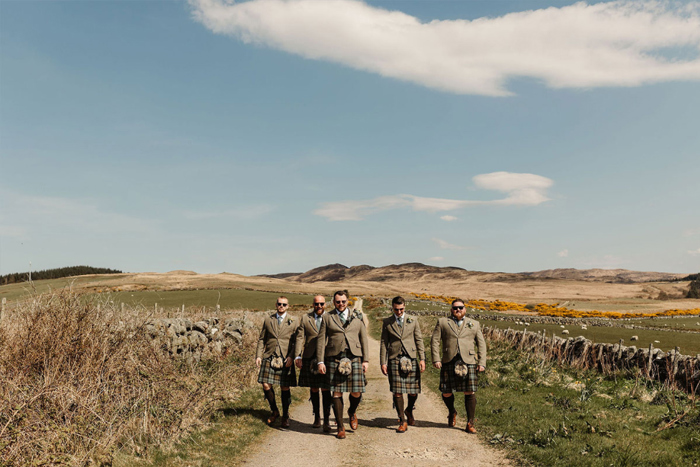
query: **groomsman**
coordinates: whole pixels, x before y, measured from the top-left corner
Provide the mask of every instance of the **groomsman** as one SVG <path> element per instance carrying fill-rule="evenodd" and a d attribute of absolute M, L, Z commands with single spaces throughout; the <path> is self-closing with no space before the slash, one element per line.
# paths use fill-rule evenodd
<path fill-rule="evenodd" d="M 405 301 L 402 297 L 398 296 L 392 300 L 392 307 L 393 315 L 384 319 L 380 344 L 380 361 L 382 373 L 389 378 L 390 390 L 393 394 L 395 408 L 399 417 L 399 427 L 395 430 L 399 433 L 404 433 L 409 425 L 415 425 L 415 420 L 413 412 L 418 395 L 421 391 L 421 374 L 425 369 L 425 355 L 423 339 L 418 320 L 405 314 Z M 408 404 L 405 408 L 404 393 L 408 393 Z"/>
<path fill-rule="evenodd" d="M 367 330 L 361 312 L 348 310 L 348 291 L 337 291 L 333 297 L 335 308 L 332 312 L 324 314 L 318 336 L 317 347 L 318 368 L 321 374 L 328 374 L 329 389 L 333 392 L 333 407 L 338 429 L 336 436 L 339 439 L 346 439 L 346 434 L 343 422 L 343 392 L 350 392 L 348 414 L 351 430 L 357 430 L 359 424 L 356 412 L 366 385 L 365 373 L 369 365 L 368 359 L 369 354 Z"/>
<path fill-rule="evenodd" d="M 431 341 L 432 357 L 435 368 L 440 369 L 440 388 L 444 402 L 448 409 L 448 425 L 453 428 L 456 424 L 456 411 L 454 407 L 454 391 L 464 392 L 467 417 L 467 425 L 465 430 L 469 433 L 476 433 L 474 422 L 478 373 L 485 371 L 486 359 L 486 345 L 479 322 L 471 319 L 465 319 L 466 311 L 464 301 L 460 299 L 452 301 L 451 310 L 451 317 L 443 317 L 439 319 L 433 332 Z M 442 343 L 442 355 L 440 355 L 440 343 Z"/>
<path fill-rule="evenodd" d="M 326 375 L 320 374 L 318 370 L 317 357 L 316 359 L 318 333 L 320 329 L 326 303 L 324 295 L 316 295 L 313 300 L 313 310 L 309 313 L 302 316 L 300 325 L 297 333 L 295 349 L 296 353 L 295 364 L 300 370 L 298 386 L 310 388 L 310 399 L 312 403 L 314 417 L 313 428 L 321 427 L 319 404 L 319 388 L 322 395 L 323 405 L 323 432 L 330 432 L 330 413 L 332 400 Z"/>
<path fill-rule="evenodd" d="M 255 364 L 260 368 L 258 382 L 262 384 L 263 390 L 270 407 L 272 414 L 267 420 L 268 425 L 272 425 L 280 415 L 276 401 L 273 386 L 280 385 L 283 409 L 281 425 L 284 429 L 289 427 L 289 407 L 291 403 L 291 396 L 290 387 L 296 386 L 296 374 L 293 364 L 294 348 L 296 340 L 296 333 L 299 325 L 296 319 L 288 315 L 287 311 L 289 307 L 288 298 L 280 295 L 276 303 L 276 313 L 266 317 L 263 323 L 257 344 Z"/>

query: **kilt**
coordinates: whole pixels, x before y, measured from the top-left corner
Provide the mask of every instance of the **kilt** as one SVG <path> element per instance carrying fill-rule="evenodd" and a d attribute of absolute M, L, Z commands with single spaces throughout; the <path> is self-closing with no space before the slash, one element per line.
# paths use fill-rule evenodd
<path fill-rule="evenodd" d="M 311 362 L 314 358 L 302 358 L 302 367 L 300 370 L 298 384 L 301 387 L 305 387 L 329 389 L 328 376 L 320 374 L 321 373 L 313 374 L 310 370 Z"/>
<path fill-rule="evenodd" d="M 364 374 L 362 370 L 362 361 L 361 357 L 354 357 L 346 351 L 344 351 L 334 357 L 326 358 L 326 363 L 329 387 L 331 391 L 337 392 L 364 393 L 367 382 Z M 352 363 L 352 373 L 349 375 L 343 375 L 338 372 L 338 368 L 340 360 L 345 357 L 350 358 Z"/>
<path fill-rule="evenodd" d="M 457 376 L 454 372 L 454 366 L 459 360 L 459 358 L 455 358 L 451 362 L 443 363 L 441 368 L 439 388 L 442 393 L 449 393 L 454 391 L 459 392 L 477 392 L 478 375 L 477 366 L 476 364 L 467 364 L 468 370 L 468 374 L 463 378 Z"/>
<path fill-rule="evenodd" d="M 297 386 L 295 367 L 293 364 L 289 367 L 284 367 L 278 370 L 272 368 L 271 363 L 272 357 L 268 358 L 264 359 L 263 358 L 258 377 L 258 383 L 265 383 L 273 385 L 278 385 L 282 387 L 292 387 Z"/>
<path fill-rule="evenodd" d="M 388 360 L 388 375 L 391 392 L 397 394 L 417 394 L 421 392 L 421 374 L 418 365 L 417 359 L 411 359 L 412 364 L 412 368 L 410 372 L 406 374 L 402 373 L 400 369 L 400 356 L 399 358 Z"/>

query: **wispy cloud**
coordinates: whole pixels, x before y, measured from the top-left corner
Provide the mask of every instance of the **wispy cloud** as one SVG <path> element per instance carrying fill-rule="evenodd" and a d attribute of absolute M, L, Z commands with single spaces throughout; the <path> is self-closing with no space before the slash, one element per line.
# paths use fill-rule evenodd
<path fill-rule="evenodd" d="M 450 211 L 478 205 L 513 206 L 534 206 L 549 200 L 546 194 L 548 188 L 553 185 L 553 181 L 548 178 L 534 174 L 502 172 L 494 172 L 473 177 L 474 184 L 479 188 L 501 192 L 507 194 L 505 198 L 487 201 L 475 200 L 461 200 L 420 197 L 408 194 L 389 195 L 367 200 L 351 200 L 323 203 L 318 209 L 314 210 L 314 214 L 325 217 L 332 221 L 362 220 L 365 216 L 392 209 L 409 208 L 414 211 L 433 212 Z M 451 216 L 443 216 L 442 220 L 453 220 Z"/>
<path fill-rule="evenodd" d="M 688 253 L 689 254 L 692 256 L 700 256 L 700 248 L 696 249 L 698 250 L 689 250 Z"/>
<path fill-rule="evenodd" d="M 458 219 L 457 217 L 450 215 L 443 215 L 445 216 L 441 216 L 440 219 L 446 221 L 446 222 L 450 222 Z"/>
<path fill-rule="evenodd" d="M 466 247 L 455 245 L 448 242 L 442 239 L 436 238 L 432 238 L 433 242 L 435 242 L 441 249 L 458 250 L 462 250 L 466 249 Z"/>
<path fill-rule="evenodd" d="M 470 20 L 434 20 L 425 22 L 402 12 L 377 8 L 355 0 L 257 0 L 235 3 L 224 0 L 188 0 L 193 8 L 193 17 L 214 33 L 232 35 L 247 43 L 255 43 L 311 59 L 323 60 L 453 93 L 504 96 L 511 94 L 505 84 L 514 77 L 527 77 L 540 80 L 553 88 L 581 88 L 619 86 L 637 86 L 650 83 L 700 79 L 700 61 L 697 50 L 700 45 L 700 3 L 694 1 L 681 6 L 676 2 L 654 1 L 620 1 L 591 4 L 581 2 L 568 6 L 510 13 L 500 17 L 487 17 Z M 673 48 L 695 50 L 690 57 L 668 55 Z"/>
<path fill-rule="evenodd" d="M 438 262 L 444 261 L 444 257 L 439 256 L 436 256 L 429 258 L 429 261 L 433 261 Z"/>
<path fill-rule="evenodd" d="M 688 228 L 690 229 L 685 229 L 683 232 L 683 236 L 688 237 L 694 236 L 696 235 L 700 235 L 700 228 L 694 229 L 692 229 Z"/>
<path fill-rule="evenodd" d="M 568 257 L 569 253 L 568 249 L 565 249 L 557 253 L 557 256 L 560 257 Z"/>

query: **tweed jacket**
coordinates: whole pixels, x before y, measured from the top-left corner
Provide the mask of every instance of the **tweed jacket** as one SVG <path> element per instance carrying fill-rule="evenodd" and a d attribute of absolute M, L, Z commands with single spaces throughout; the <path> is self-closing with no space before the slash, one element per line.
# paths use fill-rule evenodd
<path fill-rule="evenodd" d="M 317 341 L 319 329 L 316 328 L 315 312 L 313 312 L 306 314 L 301 317 L 301 322 L 297 333 L 295 349 L 296 357 L 311 358 L 315 356 L 317 351 Z"/>
<path fill-rule="evenodd" d="M 339 317 L 338 312 L 335 308 L 332 312 L 324 313 L 317 340 L 317 358 L 320 363 L 327 357 L 334 357 L 344 350 L 349 350 L 355 357 L 362 357 L 362 362 L 368 362 L 369 354 L 367 329 L 364 322 L 362 314 L 355 311 L 348 311 L 348 321 L 344 327 Z"/>
<path fill-rule="evenodd" d="M 403 353 L 407 354 L 410 358 L 414 359 L 418 356 L 420 361 L 425 361 L 425 356 L 424 345 L 421 330 L 417 319 L 404 314 L 403 319 L 403 326 L 399 326 L 393 313 L 392 316 L 385 318 L 383 322 L 380 346 L 380 365 L 386 365 L 389 359 L 396 359 Z"/>
<path fill-rule="evenodd" d="M 256 358 L 267 358 L 273 355 L 285 358 L 294 356 L 294 350 L 296 339 L 296 334 L 299 324 L 299 320 L 287 314 L 281 325 L 277 322 L 277 312 L 265 318 L 263 323 L 257 345 L 256 354 Z"/>
<path fill-rule="evenodd" d="M 432 356 L 433 362 L 441 361 L 443 363 L 451 362 L 453 358 L 459 354 L 464 362 L 468 364 L 477 364 L 486 367 L 486 345 L 479 322 L 465 317 L 461 327 L 460 328 L 452 318 L 440 317 L 432 334 L 431 344 Z M 442 356 L 440 359 L 440 344 L 442 341 Z"/>

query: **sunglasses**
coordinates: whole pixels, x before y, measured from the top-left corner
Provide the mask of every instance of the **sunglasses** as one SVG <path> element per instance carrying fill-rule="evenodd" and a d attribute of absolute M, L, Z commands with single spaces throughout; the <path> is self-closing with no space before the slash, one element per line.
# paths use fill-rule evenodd
<path fill-rule="evenodd" d="M 278 303 L 280 302 L 276 303 L 276 305 L 282 307 L 286 307 L 290 305 L 287 303 Z"/>
<path fill-rule="evenodd" d="M 343 304 L 347 303 L 347 300 L 336 300 L 335 303 Z"/>
<path fill-rule="evenodd" d="M 325 306 L 325 302 L 320 302 L 322 303 L 313 303 L 314 306 Z"/>
<path fill-rule="evenodd" d="M 394 308 L 394 311 L 403 311 L 406 309 L 404 308 Z"/>
<path fill-rule="evenodd" d="M 452 306 L 452 310 L 462 310 L 466 307 L 464 306 Z"/>

